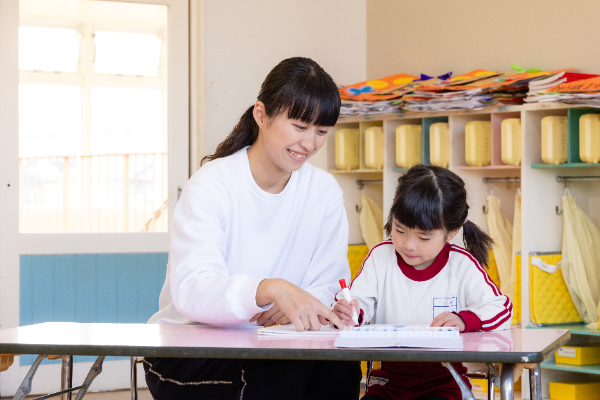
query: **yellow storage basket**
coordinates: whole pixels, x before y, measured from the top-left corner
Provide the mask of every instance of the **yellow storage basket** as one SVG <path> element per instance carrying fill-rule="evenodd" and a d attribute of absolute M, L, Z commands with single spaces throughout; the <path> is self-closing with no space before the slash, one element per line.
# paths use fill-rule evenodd
<path fill-rule="evenodd" d="M 531 321 L 536 324 L 580 323 L 582 320 L 571 298 L 560 269 L 553 273 L 546 272 L 532 264 L 532 257 L 538 257 L 545 263 L 555 265 L 561 260 L 562 256 L 558 253 L 531 253 L 529 261 L 530 297 L 530 307 Z"/>

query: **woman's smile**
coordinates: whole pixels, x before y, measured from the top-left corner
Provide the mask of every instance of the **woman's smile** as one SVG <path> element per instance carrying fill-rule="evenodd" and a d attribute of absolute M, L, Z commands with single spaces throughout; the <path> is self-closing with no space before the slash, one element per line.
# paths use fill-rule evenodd
<path fill-rule="evenodd" d="M 297 152 L 292 150 L 288 149 L 288 152 L 292 158 L 294 160 L 298 162 L 303 162 L 305 161 L 308 154 L 306 153 Z"/>

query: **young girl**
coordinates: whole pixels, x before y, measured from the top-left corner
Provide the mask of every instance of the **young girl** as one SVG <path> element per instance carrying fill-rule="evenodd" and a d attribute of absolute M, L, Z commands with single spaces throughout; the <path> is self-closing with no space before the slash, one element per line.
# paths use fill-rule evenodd
<path fill-rule="evenodd" d="M 446 169 L 432 166 L 416 165 L 400 178 L 395 197 L 385 229 L 390 240 L 383 241 L 372 249 L 350 288 L 352 298 L 351 305 L 342 298 L 334 306 L 334 312 L 348 325 L 352 325 L 352 305 L 359 313 L 359 323 L 422 325 L 458 327 L 463 332 L 500 330 L 509 328 L 511 323 L 512 305 L 508 298 L 501 293 L 485 271 L 492 239 L 467 219 L 468 211 L 464 183 L 460 177 Z M 370 373 L 365 400 L 462 399 L 460 389 L 446 368 L 439 363 L 419 363 L 383 362 L 381 368 Z M 449 244 L 462 226 L 466 249 Z M 470 388 L 463 364 L 454 365 Z"/>

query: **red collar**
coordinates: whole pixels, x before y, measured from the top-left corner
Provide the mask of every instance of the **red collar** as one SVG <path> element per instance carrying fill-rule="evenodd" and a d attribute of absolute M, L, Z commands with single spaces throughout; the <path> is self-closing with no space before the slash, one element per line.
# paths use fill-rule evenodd
<path fill-rule="evenodd" d="M 398 252 L 396 252 L 397 262 L 398 266 L 406 277 L 414 281 L 426 281 L 435 277 L 444 267 L 448 263 L 450 248 L 450 244 L 447 242 L 432 264 L 423 270 L 418 270 L 406 263 Z"/>

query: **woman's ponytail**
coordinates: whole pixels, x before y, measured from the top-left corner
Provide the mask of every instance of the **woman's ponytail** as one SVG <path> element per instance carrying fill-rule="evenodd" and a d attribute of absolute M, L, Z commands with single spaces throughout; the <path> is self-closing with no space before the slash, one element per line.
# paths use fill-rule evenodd
<path fill-rule="evenodd" d="M 467 220 L 463 226 L 463 240 L 465 248 L 485 267 L 488 268 L 489 256 L 489 251 L 493 243 L 492 238 L 484 232 L 474 223 Z"/>
<path fill-rule="evenodd" d="M 205 162 L 220 158 L 226 157 L 235 153 L 245 147 L 253 144 L 258 137 L 259 132 L 259 128 L 253 116 L 254 105 L 246 110 L 235 127 L 225 140 L 218 145 L 214 154 L 204 157 L 201 161 L 200 165 L 202 166 Z"/>

